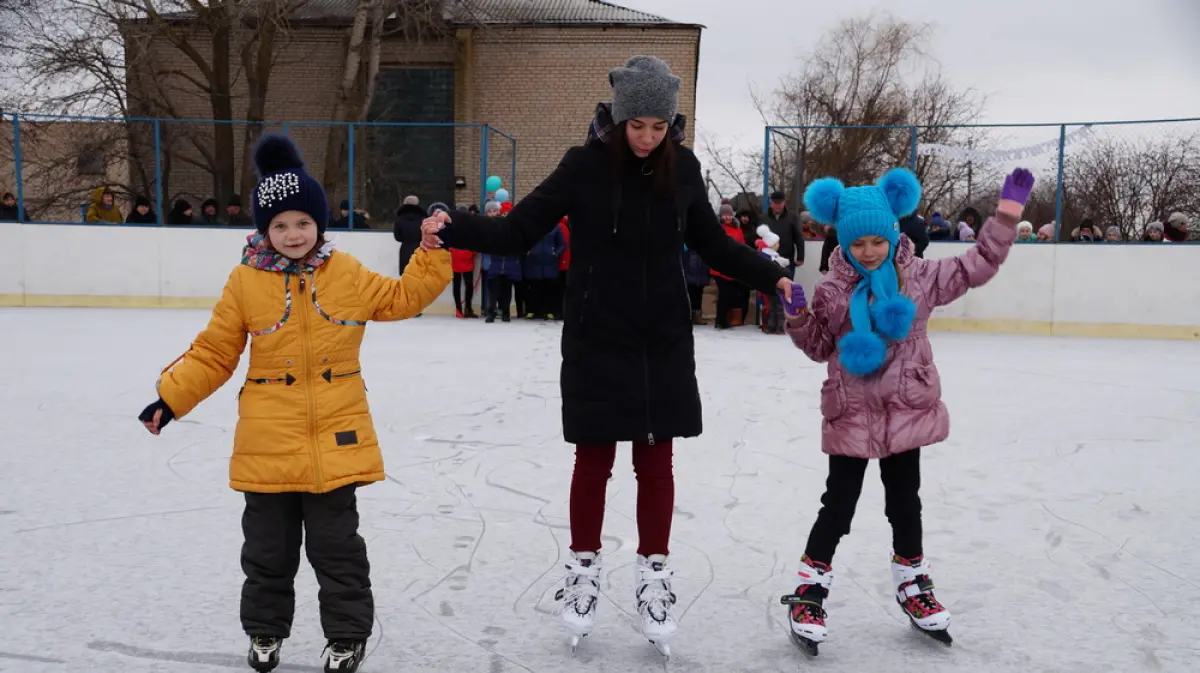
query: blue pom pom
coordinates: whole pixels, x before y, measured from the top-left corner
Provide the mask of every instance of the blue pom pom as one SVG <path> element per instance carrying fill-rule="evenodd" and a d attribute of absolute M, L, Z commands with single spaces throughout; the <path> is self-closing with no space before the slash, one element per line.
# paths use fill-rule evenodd
<path fill-rule="evenodd" d="M 887 202 L 897 217 L 903 217 L 915 212 L 919 205 L 922 191 L 921 185 L 917 178 L 908 168 L 895 168 L 884 174 L 876 184 L 884 192 Z"/>
<path fill-rule="evenodd" d="M 255 150 L 254 161 L 259 178 L 281 172 L 303 168 L 304 164 L 297 148 L 290 138 L 282 135 L 270 134 L 262 137 Z"/>
<path fill-rule="evenodd" d="M 893 341 L 900 341 L 907 337 L 916 313 L 916 304 L 903 294 L 892 298 L 876 300 L 870 307 L 870 314 L 874 328 L 886 338 Z"/>
<path fill-rule="evenodd" d="M 886 360 L 887 346 L 881 337 L 873 332 L 851 331 L 838 342 L 839 360 L 843 367 L 852 375 L 861 377 L 872 373 L 880 368 Z"/>
<path fill-rule="evenodd" d="M 839 200 L 845 189 L 844 184 L 836 178 L 827 177 L 815 180 L 806 188 L 803 199 L 805 207 L 817 222 L 829 225 L 835 224 L 836 217 Z"/>

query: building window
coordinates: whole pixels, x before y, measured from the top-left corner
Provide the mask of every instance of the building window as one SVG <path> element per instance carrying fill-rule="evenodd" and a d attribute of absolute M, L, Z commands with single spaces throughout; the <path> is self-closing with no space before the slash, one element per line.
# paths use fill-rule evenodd
<path fill-rule="evenodd" d="M 76 158 L 76 173 L 80 176 L 96 176 L 105 174 L 106 155 L 103 147 L 96 145 L 85 145 L 79 152 Z"/>

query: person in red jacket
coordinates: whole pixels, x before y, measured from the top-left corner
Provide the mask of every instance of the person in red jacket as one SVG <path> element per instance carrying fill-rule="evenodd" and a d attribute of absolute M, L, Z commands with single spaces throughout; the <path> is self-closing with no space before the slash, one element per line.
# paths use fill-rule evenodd
<path fill-rule="evenodd" d="M 712 269 L 711 274 L 716 280 L 718 295 L 715 328 L 721 330 L 742 325 L 744 321 L 744 312 L 748 299 L 746 287 L 737 281 Z M 738 222 L 734 221 L 734 209 L 728 204 L 722 204 L 719 209 L 720 223 L 725 233 L 739 243 L 746 245 L 744 233 Z"/>
<path fill-rule="evenodd" d="M 451 249 L 451 259 L 453 275 L 452 289 L 457 318 L 476 318 L 480 317 L 473 310 L 472 305 L 474 290 L 474 276 L 476 255 L 473 251 L 457 249 Z M 462 290 L 465 285 L 465 302 Z"/>
<path fill-rule="evenodd" d="M 564 244 L 564 250 L 559 263 L 559 276 L 557 288 L 557 305 L 561 308 L 557 314 L 560 318 L 565 312 L 565 292 L 567 275 L 570 265 L 570 235 L 569 222 L 567 217 L 563 217 L 558 226 L 562 233 Z"/>

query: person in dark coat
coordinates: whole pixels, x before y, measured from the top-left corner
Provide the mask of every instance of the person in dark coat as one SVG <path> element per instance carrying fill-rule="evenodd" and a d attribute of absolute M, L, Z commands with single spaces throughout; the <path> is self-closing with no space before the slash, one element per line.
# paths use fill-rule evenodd
<path fill-rule="evenodd" d="M 187 226 L 194 224 L 193 210 L 192 206 L 187 200 L 181 199 L 177 199 L 174 203 L 165 220 L 166 225 Z"/>
<path fill-rule="evenodd" d="M 18 213 L 18 206 L 16 197 L 10 192 L 5 192 L 0 200 L 0 222 L 29 222 L 28 212 Z"/>
<path fill-rule="evenodd" d="M 710 269 L 704 262 L 700 255 L 685 245 L 682 253 L 685 277 L 687 284 L 694 325 L 704 325 L 703 314 L 703 296 L 704 290 L 711 281 Z"/>
<path fill-rule="evenodd" d="M 656 57 L 636 56 L 610 73 L 614 102 L 599 105 L 584 146 L 570 149 L 550 176 L 518 203 L 506 219 L 451 213 L 423 224 L 424 243 L 505 255 L 527 251 L 568 215 L 571 223 L 571 265 L 567 278 L 560 381 L 564 439 L 576 446 L 570 501 L 571 550 L 560 618 L 576 637 L 588 633 L 594 620 L 606 485 L 611 474 L 617 442 L 631 441 L 638 484 L 637 610 L 642 617 L 642 634 L 654 642 L 668 642 L 676 630 L 667 557 L 674 498 L 673 439 L 699 436 L 702 431 L 701 400 L 696 379 L 692 313 L 681 253 L 685 244 L 711 266 L 766 293 L 793 291 L 783 269 L 724 234 L 708 199 L 699 161 L 683 144 L 685 119 L 676 113 L 680 79 Z"/>
<path fill-rule="evenodd" d="M 399 275 L 402 275 L 409 261 L 420 244 L 411 240 L 411 232 L 419 230 L 420 224 L 426 215 L 426 211 L 422 209 L 416 196 L 407 196 L 398 211 L 394 226 L 394 238 L 400 242 L 399 257 Z"/>
<path fill-rule="evenodd" d="M 901 219 L 899 222 L 901 229 L 901 233 L 908 237 L 914 243 L 914 253 L 916 257 L 923 258 L 923 253 L 930 243 L 930 239 L 928 229 L 923 219 L 915 213 L 913 213 Z"/>
<path fill-rule="evenodd" d="M 555 288 L 559 272 L 559 261 L 565 247 L 565 242 L 561 229 L 557 226 L 531 249 L 523 260 L 522 277 L 528 288 L 528 295 L 526 306 L 527 317 L 536 320 L 551 320 L 559 309 L 555 307 Z"/>
<path fill-rule="evenodd" d="M 237 193 L 230 196 L 226 208 L 226 212 L 222 219 L 227 226 L 236 227 L 244 227 L 249 228 L 254 226 L 253 219 L 244 211 L 241 197 Z"/>
<path fill-rule="evenodd" d="M 144 196 L 139 195 L 135 199 L 134 206 L 125 220 L 126 224 L 157 224 L 157 215 L 151 208 L 150 201 Z"/>

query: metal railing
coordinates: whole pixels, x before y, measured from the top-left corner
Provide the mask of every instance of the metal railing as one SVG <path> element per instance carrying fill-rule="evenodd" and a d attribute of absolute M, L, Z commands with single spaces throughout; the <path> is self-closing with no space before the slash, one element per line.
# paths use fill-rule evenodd
<path fill-rule="evenodd" d="M 136 223 L 145 226 L 223 226 L 221 221 L 201 216 L 203 208 L 193 206 L 192 223 L 171 215 L 172 203 L 215 200 L 219 216 L 235 197 L 245 195 L 245 213 L 249 214 L 249 195 L 255 180 L 251 155 L 258 138 L 267 133 L 285 133 L 297 141 L 310 175 L 324 185 L 335 221 L 342 199 L 352 214 L 369 208 L 390 226 L 391 216 L 406 195 L 417 195 L 424 206 L 440 200 L 453 208 L 458 203 L 483 203 L 493 195 L 487 191 L 488 177 L 497 176 L 514 200 L 516 196 L 517 143 L 514 137 L 485 123 L 334 122 L 304 121 L 249 122 L 238 120 L 174 119 L 60 115 L 2 112 L 0 117 L 11 125 L 9 143 L 0 134 L 0 192 L 14 193 L 19 221 L 34 223 L 78 223 L 123 224 L 136 209 L 134 202 L 144 198 L 154 213 L 153 221 Z M 85 222 L 92 192 L 101 186 L 110 189 L 122 217 L 107 211 L 102 221 Z M 353 214 L 346 220 L 349 228 L 364 226 Z"/>
<path fill-rule="evenodd" d="M 1176 211 L 1197 220 L 1200 213 L 1200 117 L 1190 118 L 1126 121 L 1019 124 L 981 124 L 946 126 L 767 126 L 764 130 L 762 204 L 765 213 L 771 192 L 785 192 L 793 208 L 800 209 L 804 187 L 815 178 L 830 176 L 841 178 L 848 186 L 871 183 L 888 168 L 905 165 L 919 176 L 925 189 L 920 213 L 942 212 L 948 220 L 970 206 L 985 214 L 998 197 L 1003 175 L 1018 165 L 1032 169 L 1040 180 L 1025 214 L 1035 228 L 1053 222 L 1055 242 L 1066 239 L 1087 219 L 1103 233 L 1110 226 L 1118 227 L 1122 240 L 1140 239 L 1151 222 L 1164 222 Z"/>

